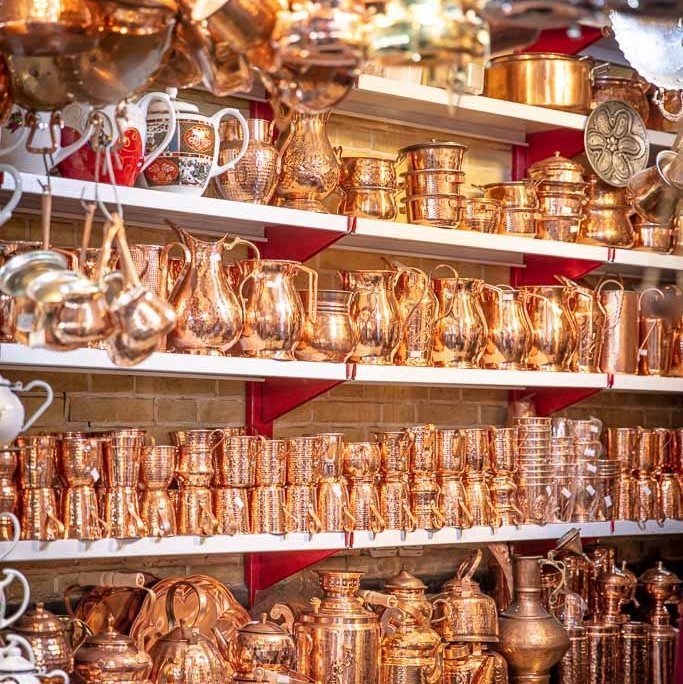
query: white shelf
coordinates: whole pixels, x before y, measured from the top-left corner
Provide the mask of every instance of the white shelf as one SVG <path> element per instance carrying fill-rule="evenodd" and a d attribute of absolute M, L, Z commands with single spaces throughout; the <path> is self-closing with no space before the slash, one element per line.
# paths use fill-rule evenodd
<path fill-rule="evenodd" d="M 455 109 L 456 97 L 450 98 L 444 89 L 369 75 L 361 75 L 358 86 L 335 110 L 343 114 L 381 121 L 442 130 L 487 140 L 519 145 L 526 144 L 526 134 L 550 131 L 562 128 L 583 131 L 587 120 L 587 116 L 578 114 L 479 96 L 463 95 Z M 656 148 L 672 147 L 675 135 L 667 133 L 649 131 L 651 145 Z"/>
<path fill-rule="evenodd" d="M 671 393 L 683 395 L 683 378 L 650 376 L 618 375 L 614 375 L 612 390 L 634 392 L 661 393 Z"/>
<path fill-rule="evenodd" d="M 351 546 L 346 546 L 347 536 L 342 533 L 323 533 L 311 536 L 303 533 L 284 535 L 240 535 L 232 536 L 218 535 L 210 537 L 185 536 L 123 540 L 107 539 L 89 542 L 74 540 L 61 540 L 49 542 L 22 541 L 3 559 L 5 563 L 104 560 L 120 557 L 131 558 L 177 556 L 202 556 L 264 552 L 359 549 L 395 547 L 491 543 L 557 539 L 572 527 L 578 528 L 584 538 L 613 538 L 625 536 L 683 535 L 683 521 L 666 521 L 662 527 L 652 520 L 641 528 L 634 522 L 614 522 L 604 522 L 509 526 L 498 528 L 480 527 L 463 530 L 448 528 L 433 532 L 422 530 L 407 533 L 388 531 L 374 535 L 368 532 L 355 532 Z M 0 542 L 0 556 L 11 546 L 10 542 Z"/>
<path fill-rule="evenodd" d="M 608 263 L 610 271 L 656 268 L 668 271 L 683 271 L 683 256 L 667 255 L 627 250 L 615 250 L 615 259 L 610 263 L 610 253 L 606 247 L 439 228 L 395 222 L 366 219 L 357 219 L 354 233 L 345 234 L 337 245 L 343 248 L 393 254 L 407 254 L 449 260 L 465 260 L 522 267 L 525 255 L 535 255 L 558 259 L 577 259 Z M 348 217 L 200 197 L 193 197 L 139 188 L 119 187 L 118 192 L 127 222 L 136 225 L 170 230 L 163 220 L 168 218 L 186 228 L 204 233 L 224 234 L 232 232 L 257 241 L 265 241 L 265 227 L 293 227 L 337 233 L 348 233 Z M 52 178 L 54 216 L 82 221 L 81 197 L 92 198 L 95 192 L 94 184 L 70 179 Z M 19 211 L 39 214 L 43 177 L 32 174 L 21 174 L 25 192 Z M 111 208 L 114 203 L 114 192 L 110 186 L 100 185 L 99 195 Z M 4 189 L 11 187 L 11 180 L 5 180 Z"/>

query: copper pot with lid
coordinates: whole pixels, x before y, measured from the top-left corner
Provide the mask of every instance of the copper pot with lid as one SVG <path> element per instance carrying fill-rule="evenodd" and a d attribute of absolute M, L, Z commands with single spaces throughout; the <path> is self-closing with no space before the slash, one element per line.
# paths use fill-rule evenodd
<path fill-rule="evenodd" d="M 104 632 L 87 638 L 77 651 L 74 658 L 74 680 L 83 684 L 101 684 L 105 682 L 142 682 L 148 680 L 152 664 L 151 658 L 135 640 L 118 632 L 114 628 L 114 618 L 111 614 L 107 620 L 107 627 Z"/>
<path fill-rule="evenodd" d="M 252 673 L 254 669 L 260 667 L 270 672 L 286 672 L 294 668 L 296 653 L 295 644 L 290 632 L 293 625 L 293 616 L 288 606 L 275 605 L 271 613 L 272 617 L 284 615 L 286 623 L 285 628 L 273 622 L 269 621 L 266 613 L 261 614 L 259 620 L 250 622 L 237 630 L 229 646 L 230 661 L 236 673 L 243 675 Z"/>
<path fill-rule="evenodd" d="M 647 125 L 650 114 L 650 106 L 647 96 L 650 85 L 646 80 L 638 77 L 635 73 L 630 77 L 620 77 L 604 72 L 599 72 L 594 74 L 592 96 L 591 109 L 595 109 L 600 104 L 607 101 L 618 100 L 626 103 L 636 110 Z"/>
<path fill-rule="evenodd" d="M 585 170 L 582 165 L 562 156 L 559 151 L 556 151 L 553 156 L 538 161 L 530 166 L 528 172 L 531 179 L 536 182 L 541 182 L 545 181 L 578 184 L 583 183 Z"/>

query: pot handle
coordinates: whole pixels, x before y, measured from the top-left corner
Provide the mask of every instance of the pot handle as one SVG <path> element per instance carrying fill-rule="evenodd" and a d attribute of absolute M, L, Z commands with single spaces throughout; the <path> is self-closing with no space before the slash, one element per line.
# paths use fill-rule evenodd
<path fill-rule="evenodd" d="M 166 596 L 165 606 L 169 632 L 177 626 L 174 603 L 175 595 L 178 588 L 182 586 L 189 588 L 197 596 L 198 604 L 196 614 L 189 628 L 195 627 L 196 623 L 200 616 L 205 613 L 207 606 L 207 599 L 205 593 L 199 590 L 194 583 L 188 580 L 180 580 L 173 583 L 169 589 Z"/>
<path fill-rule="evenodd" d="M 20 201 L 22 196 L 23 188 L 21 176 L 15 168 L 7 164 L 0 164 L 0 171 L 12 177 L 14 184 L 14 189 L 10 198 L 10 199 L 0 212 L 0 226 L 4 225 L 11 217 L 14 210 Z"/>
<path fill-rule="evenodd" d="M 282 619 L 286 630 L 289 634 L 293 634 L 295 620 L 293 611 L 288 605 L 281 603 L 275 603 L 270 611 L 270 619 L 274 621 Z"/>
<path fill-rule="evenodd" d="M 212 170 L 211 177 L 217 176 L 233 168 L 242 159 L 246 152 L 249 144 L 249 132 L 247 122 L 245 118 L 240 111 L 234 108 L 225 108 L 218 111 L 211 119 L 215 132 L 214 160 L 218 160 L 219 154 L 220 141 L 218 133 L 218 127 L 221 120 L 226 117 L 231 117 L 235 118 L 239 121 L 242 132 L 242 142 L 240 150 L 236 156 L 224 164 L 215 166 Z"/>
<path fill-rule="evenodd" d="M 465 558 L 459 565 L 456 571 L 456 577 L 460 580 L 464 580 L 471 581 L 471 580 L 480 564 L 483 557 L 483 553 L 480 549 L 476 549 Z"/>
<path fill-rule="evenodd" d="M 317 314 L 318 277 L 318 273 L 313 269 L 302 264 L 297 264 L 297 268 L 301 271 L 305 272 L 308 276 L 308 317 L 312 323 L 315 323 Z"/>
<path fill-rule="evenodd" d="M 143 163 L 138 174 L 140 174 L 166 150 L 174 135 L 176 135 L 176 113 L 171 98 L 166 93 L 156 92 L 152 92 L 141 98 L 134 106 L 139 107 L 142 111 L 142 119 L 146 121 L 148 112 L 149 106 L 153 101 L 163 102 L 166 106 L 168 114 L 168 123 L 166 131 L 162 140 L 152 151 L 145 154 L 143 158 Z"/>

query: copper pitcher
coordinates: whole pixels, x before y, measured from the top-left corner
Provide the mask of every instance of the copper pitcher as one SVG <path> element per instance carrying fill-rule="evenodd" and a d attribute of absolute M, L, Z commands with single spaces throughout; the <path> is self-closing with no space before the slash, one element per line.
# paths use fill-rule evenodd
<path fill-rule="evenodd" d="M 603 340 L 600 361 L 600 372 L 615 373 L 636 374 L 638 364 L 638 340 L 639 336 L 638 323 L 638 292 L 624 289 L 623 282 L 609 278 L 604 280 L 598 285 L 597 294 L 605 312 L 605 322 L 603 332 Z M 605 289 L 605 285 L 617 285 L 616 289 Z"/>
<path fill-rule="evenodd" d="M 184 243 L 171 242 L 165 245 L 141 244 L 135 244 L 131 246 L 131 254 L 143 286 L 155 295 L 173 302 L 177 293 L 175 284 L 180 285 L 185 278 L 192 264 L 192 256 L 189 249 Z M 174 260 L 171 259 L 171 251 L 175 248 L 179 248 L 183 256 L 179 273 L 173 274 Z"/>
<path fill-rule="evenodd" d="M 671 321 L 665 309 L 665 294 L 658 288 L 648 288 L 640 293 L 639 300 L 639 347 L 638 351 L 639 363 L 638 371 L 640 375 L 668 376 L 672 360 L 673 329 Z"/>
<path fill-rule="evenodd" d="M 565 286 L 544 286 L 542 287 L 524 287 L 525 301 L 532 328 L 532 347 L 529 357 L 529 367 L 540 370 L 563 371 L 572 370 L 577 346 L 577 328 L 571 305 L 573 292 Z"/>
<path fill-rule="evenodd" d="M 454 277 L 434 279 L 432 271 L 432 286 L 438 301 L 439 315 L 434 328 L 434 348 L 433 357 L 435 365 L 441 367 L 473 368 L 478 367 L 485 349 L 488 332 L 487 325 L 481 305 L 481 295 L 484 284 L 482 280 L 460 278 L 454 270 Z"/>
<path fill-rule="evenodd" d="M 240 244 L 247 244 L 259 256 L 258 250 L 252 243 L 228 234 L 213 243 L 196 238 L 180 227 L 173 225 L 181 240 L 190 252 L 190 266 L 184 278 L 179 283 L 169 300 L 177 312 L 177 325 L 168 337 L 169 349 L 181 352 L 203 354 L 224 354 L 237 342 L 243 332 L 243 312 L 237 295 L 230 286 L 223 264 L 223 255 Z"/>
<path fill-rule="evenodd" d="M 588 202 L 584 209 L 585 217 L 580 224 L 578 241 L 582 243 L 597 244 L 618 247 L 629 248 L 633 246 L 635 237 L 631 217 L 634 213 L 631 192 L 626 188 L 614 188 L 600 181 L 595 175 L 589 179 Z"/>
<path fill-rule="evenodd" d="M 485 284 L 481 296 L 481 303 L 488 330 L 487 342 L 482 359 L 484 367 L 496 369 L 526 370 L 532 339 L 531 323 L 524 304 L 523 292 L 506 285 L 496 286 Z"/>
<path fill-rule="evenodd" d="M 404 271 L 400 269 L 398 271 L 386 270 L 342 271 L 338 273 L 343 287 L 356 295 L 351 305 L 351 316 L 358 330 L 359 338 L 350 358 L 351 362 L 376 365 L 388 365 L 392 363 L 401 341 L 402 330 L 399 305 L 395 290 L 398 282 Z"/>
<path fill-rule="evenodd" d="M 306 316 L 303 304 L 294 283 L 297 274 L 302 273 L 308 276 L 307 305 L 308 319 L 314 323 L 316 319 L 316 309 L 318 274 L 312 269 L 296 261 L 265 259 L 239 262 L 245 276 L 240 285 L 240 295 L 244 311 L 244 327 L 240 341 L 243 354 L 251 357 L 294 360 L 294 352 L 301 340 Z"/>

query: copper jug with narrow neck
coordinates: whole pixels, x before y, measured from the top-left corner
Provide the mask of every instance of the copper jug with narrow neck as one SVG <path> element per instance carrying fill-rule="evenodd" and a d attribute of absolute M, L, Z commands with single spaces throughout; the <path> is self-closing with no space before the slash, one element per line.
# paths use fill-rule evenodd
<path fill-rule="evenodd" d="M 439 315 L 434 328 L 434 348 L 433 357 L 435 365 L 441 367 L 472 368 L 479 367 L 486 345 L 488 330 L 481 304 L 481 295 L 484 283 L 479 279 L 459 278 L 456 272 L 451 278 L 432 278 L 432 286 L 439 305 Z"/>
<path fill-rule="evenodd" d="M 255 245 L 238 237 L 227 234 L 215 242 L 208 242 L 195 237 L 183 229 L 174 225 L 175 229 L 190 255 L 190 265 L 184 277 L 176 286 L 169 299 L 177 314 L 177 325 L 168 336 L 168 349 L 186 353 L 223 355 L 236 343 L 242 333 L 243 325 L 243 313 L 237 295 L 230 286 L 223 261 L 224 254 L 241 244 L 246 244 L 259 256 Z"/>
<path fill-rule="evenodd" d="M 531 346 L 532 329 L 530 321 L 524 304 L 522 292 L 506 285 L 495 286 L 486 284 L 482 292 L 481 303 L 488 330 L 486 346 L 482 359 L 484 367 L 494 369 L 525 370 Z"/>
<path fill-rule="evenodd" d="M 509 663 L 511 684 L 550 684 L 550 669 L 559 662 L 570 646 L 569 638 L 566 631 L 558 621 L 543 608 L 541 601 L 541 564 L 549 562 L 539 557 L 525 557 L 515 556 L 513 559 L 514 593 L 513 601 L 509 608 L 501 614 L 499 619 L 500 639 L 499 649 Z"/>
<path fill-rule="evenodd" d="M 310 321 L 315 322 L 318 284 L 318 275 L 316 271 L 296 261 L 269 259 L 241 261 L 239 266 L 244 274 L 240 287 L 240 296 L 244 312 L 244 327 L 240 343 L 244 356 L 284 360 L 293 360 L 295 351 L 302 338 L 307 313 Z M 307 304 L 306 310 L 295 285 L 295 279 L 301 272 L 308 277 Z"/>

